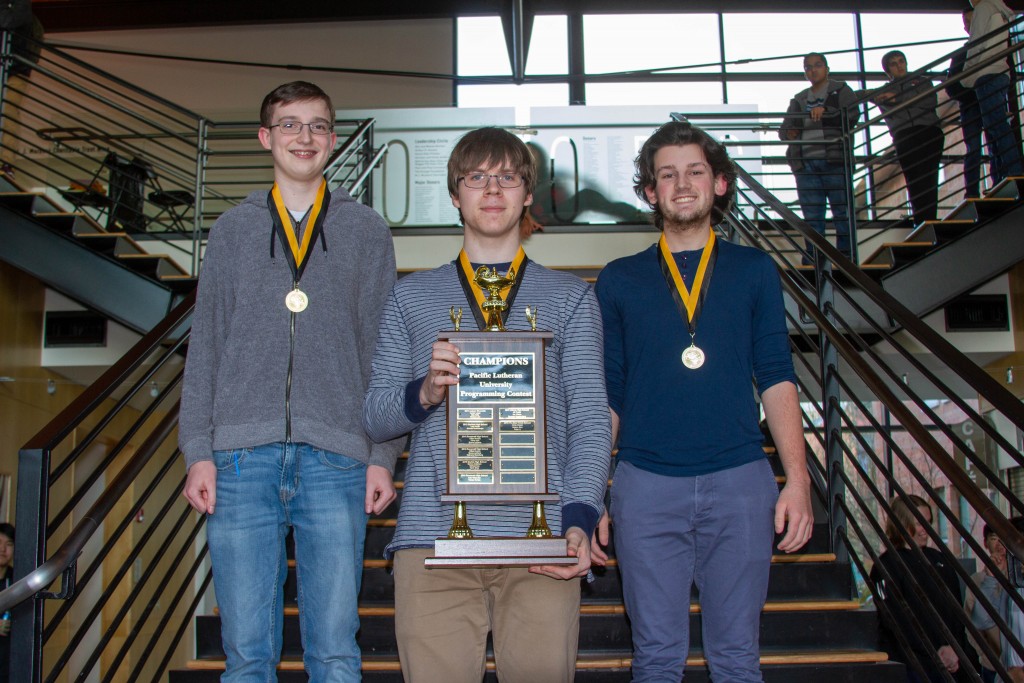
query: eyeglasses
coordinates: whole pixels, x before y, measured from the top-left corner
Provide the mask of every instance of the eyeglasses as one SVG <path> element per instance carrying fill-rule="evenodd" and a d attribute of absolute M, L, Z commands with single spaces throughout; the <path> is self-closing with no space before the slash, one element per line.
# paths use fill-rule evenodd
<path fill-rule="evenodd" d="M 474 189 L 483 189 L 487 187 L 491 178 L 495 178 L 500 188 L 509 189 L 520 187 L 524 181 L 522 175 L 515 173 L 490 174 L 478 173 L 473 173 L 459 178 L 467 188 Z"/>
<path fill-rule="evenodd" d="M 331 133 L 333 128 L 331 124 L 323 121 L 316 121 L 308 123 L 303 123 L 296 121 L 283 121 L 283 122 L 269 126 L 268 129 L 279 128 L 282 135 L 289 136 L 296 136 L 301 134 L 303 127 L 308 126 L 311 134 L 318 135 L 327 135 Z"/>

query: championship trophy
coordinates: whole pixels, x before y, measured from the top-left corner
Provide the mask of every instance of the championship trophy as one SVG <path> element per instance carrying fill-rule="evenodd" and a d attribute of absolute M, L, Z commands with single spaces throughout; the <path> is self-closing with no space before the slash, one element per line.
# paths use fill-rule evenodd
<path fill-rule="evenodd" d="M 558 502 L 559 496 L 548 491 L 545 416 L 545 347 L 554 334 L 536 330 L 537 308 L 524 308 L 532 331 L 506 331 L 501 314 L 508 307 L 499 292 L 514 283 L 516 275 L 512 268 L 503 276 L 483 265 L 475 271 L 474 282 L 489 293 L 481 305 L 486 323 L 483 331 L 460 331 L 462 308 L 449 310 L 455 331 L 439 333 L 439 339 L 459 346 L 461 361 L 459 383 L 447 389 L 447 477 L 442 502 L 454 504 L 453 522 L 446 538 L 436 539 L 434 556 L 425 560 L 426 567 L 499 567 L 577 564 L 578 559 L 568 556 L 565 537 L 553 537 L 545 519 L 544 502 Z M 475 538 L 467 516 L 467 504 L 498 504 L 533 503 L 533 522 L 520 538 Z"/>

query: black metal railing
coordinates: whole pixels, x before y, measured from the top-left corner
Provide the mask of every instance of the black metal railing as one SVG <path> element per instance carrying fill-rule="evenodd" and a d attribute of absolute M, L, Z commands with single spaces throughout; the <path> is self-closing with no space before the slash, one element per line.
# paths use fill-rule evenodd
<path fill-rule="evenodd" d="M 977 539 L 977 526 L 983 520 L 1001 539 L 1010 553 L 1024 558 L 1024 538 L 1007 518 L 1024 514 L 1024 504 L 1005 482 L 998 461 L 1024 466 L 1024 457 L 1011 438 L 993 424 L 993 418 L 1024 430 L 1024 407 L 1009 391 L 888 294 L 742 168 L 738 206 L 721 228 L 735 239 L 762 248 L 775 257 L 783 277 L 806 428 L 814 454 L 807 459 L 827 503 L 834 551 L 840 559 L 848 559 L 865 578 L 873 566 L 882 580 L 894 583 L 887 567 L 900 567 L 901 580 L 914 573 L 883 531 L 883 519 L 893 519 L 892 500 L 920 494 L 962 540 L 963 552 L 953 552 L 913 505 L 917 525 L 927 529 L 931 540 L 1017 653 L 1024 654 L 1020 641 L 1009 627 L 1007 613 L 984 596 L 960 561 L 968 556 L 987 569 L 1007 593 L 1014 609 L 1024 609 L 1024 603 L 1004 568 L 997 567 Z M 939 625 L 967 671 L 969 660 L 940 614 L 957 614 L 957 630 L 969 633 L 995 666 L 1000 660 L 984 641 L 958 597 L 927 590 L 941 581 L 931 568 L 910 582 L 915 595 L 888 594 L 880 600 L 876 583 L 867 583 L 883 618 L 901 626 L 892 630 L 901 638 L 908 665 L 921 672 L 943 670 L 931 652 L 931 661 L 920 661 L 911 645 L 927 641 L 925 622 Z M 994 454 L 977 453 L 950 424 L 949 414 L 974 422 Z M 800 238 L 810 243 L 818 255 L 815 270 L 794 268 L 785 253 Z M 907 529 L 897 522 L 906 549 L 922 566 L 930 567 Z M 906 633 L 908 605 L 924 605 L 909 621 L 913 631 Z M 890 564 L 880 563 L 878 548 L 893 554 Z M 922 347 L 930 362 L 920 360 Z"/>
<path fill-rule="evenodd" d="M 273 181 L 272 163 L 257 142 L 258 121 L 217 122 L 171 103 L 47 44 L 28 39 L 31 49 L 13 49 L 7 41 L 0 45 L 0 157 L 21 184 L 45 190 L 56 204 L 87 214 L 104 228 L 160 240 L 193 276 L 198 273 L 205 235 L 214 219 L 256 189 L 265 190 Z M 336 120 L 335 131 L 344 142 L 332 155 L 326 170 L 330 188 L 349 187 L 360 201 L 371 202 L 370 185 L 361 183 L 380 160 L 385 149 L 373 146 L 373 120 Z M 11 69 L 31 74 L 6 78 Z"/>

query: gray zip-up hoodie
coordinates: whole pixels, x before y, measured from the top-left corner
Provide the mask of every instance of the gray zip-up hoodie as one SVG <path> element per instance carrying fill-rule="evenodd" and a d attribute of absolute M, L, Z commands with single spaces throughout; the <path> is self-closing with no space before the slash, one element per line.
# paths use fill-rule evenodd
<path fill-rule="evenodd" d="M 831 140 L 839 137 L 842 133 L 842 110 L 846 110 L 850 127 L 854 126 L 859 120 L 860 113 L 854 93 L 844 81 L 836 81 L 830 79 L 827 83 L 826 97 L 824 105 L 825 111 L 820 121 L 814 122 L 809 119 L 807 112 L 807 104 L 812 88 L 803 89 L 791 99 L 786 115 L 779 129 L 780 140 L 787 141 L 789 131 L 796 130 L 799 134 L 797 139 L 805 139 L 805 135 L 812 130 L 819 132 L 822 139 Z M 793 173 L 802 170 L 804 156 L 811 156 L 816 153 L 834 163 L 843 163 L 843 147 L 834 141 L 823 145 L 804 145 L 792 144 L 787 147 L 786 156 Z"/>
<path fill-rule="evenodd" d="M 254 192 L 239 205 L 221 216 L 211 230 L 200 279 L 184 380 L 179 427 L 179 443 L 188 467 L 199 460 L 211 460 L 213 451 L 257 446 L 286 440 L 286 395 L 290 404 L 291 440 L 392 469 L 405 439 L 373 444 L 362 427 L 362 405 L 369 379 L 380 314 L 397 274 L 389 227 L 375 211 L 354 201 L 344 190 L 334 190 L 324 223 L 323 238 L 309 245 L 308 264 L 299 284 L 310 300 L 306 310 L 293 314 L 285 307 L 285 296 L 293 287 L 293 277 L 285 251 L 289 248 L 274 235 L 266 191 Z M 286 387 L 291 359 L 291 387 Z"/>

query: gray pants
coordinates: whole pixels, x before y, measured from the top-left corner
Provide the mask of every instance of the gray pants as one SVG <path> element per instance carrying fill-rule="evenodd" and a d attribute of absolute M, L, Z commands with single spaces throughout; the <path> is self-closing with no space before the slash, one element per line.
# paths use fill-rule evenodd
<path fill-rule="evenodd" d="M 715 683 L 760 683 L 759 652 L 760 613 L 766 599 L 774 531 L 773 519 L 778 490 L 769 462 L 764 459 L 739 467 L 695 477 L 672 477 L 650 473 L 622 461 L 615 471 L 611 495 L 611 511 L 615 533 L 615 552 L 621 570 L 626 610 L 631 621 L 634 651 L 632 673 L 634 683 L 665 682 L 678 683 L 682 677 L 689 648 L 689 612 L 691 584 L 696 583 L 700 596 L 704 653 Z"/>

